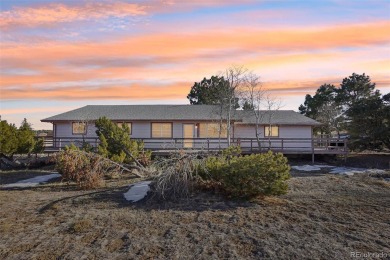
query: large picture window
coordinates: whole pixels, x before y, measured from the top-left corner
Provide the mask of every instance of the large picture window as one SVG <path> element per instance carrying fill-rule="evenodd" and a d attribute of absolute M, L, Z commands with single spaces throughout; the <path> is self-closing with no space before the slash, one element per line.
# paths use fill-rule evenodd
<path fill-rule="evenodd" d="M 199 137 L 202 138 L 217 138 L 221 137 L 222 138 L 226 138 L 227 136 L 227 126 L 226 124 L 214 123 L 200 123 L 199 126 Z"/>
<path fill-rule="evenodd" d="M 265 126 L 265 130 L 264 135 L 266 137 L 278 137 L 279 135 L 279 127 L 274 125 L 270 126 Z"/>
<path fill-rule="evenodd" d="M 172 123 L 152 123 L 152 138 L 172 138 Z"/>
<path fill-rule="evenodd" d="M 121 128 L 123 128 L 125 124 L 126 126 L 127 124 L 127 126 L 129 129 L 129 134 L 132 135 L 132 123 L 130 122 L 117 122 L 117 125 Z"/>
<path fill-rule="evenodd" d="M 72 134 L 86 134 L 87 128 L 87 127 L 86 123 L 82 122 L 73 122 L 72 125 Z"/>

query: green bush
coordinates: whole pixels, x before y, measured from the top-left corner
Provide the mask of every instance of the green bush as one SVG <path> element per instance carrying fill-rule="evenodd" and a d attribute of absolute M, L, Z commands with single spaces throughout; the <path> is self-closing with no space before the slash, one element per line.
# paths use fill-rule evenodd
<path fill-rule="evenodd" d="M 274 154 L 273 152 L 269 151 L 268 153 L 262 154 L 255 154 L 247 156 L 233 156 L 228 160 L 223 157 L 211 157 L 206 160 L 205 165 L 207 175 L 205 172 L 201 172 L 201 177 L 205 179 L 217 182 L 226 193 L 230 196 L 238 198 L 252 198 L 261 195 L 278 195 L 286 193 L 288 188 L 286 181 L 290 176 L 289 172 L 290 168 L 285 157 L 279 153 Z"/>
<path fill-rule="evenodd" d="M 96 134 L 98 135 L 100 142 L 98 148 L 98 153 L 103 156 L 119 163 L 131 163 L 134 161 L 129 154 L 138 160 L 150 163 L 151 153 L 150 151 L 144 151 L 144 143 L 136 140 L 131 140 L 129 133 L 130 130 L 126 124 L 124 124 L 120 127 L 107 118 L 103 117 L 98 119 L 95 123 L 96 129 L 97 127 Z"/>
<path fill-rule="evenodd" d="M 225 159 L 229 159 L 228 160 L 233 157 L 240 156 L 242 152 L 241 147 L 239 146 L 233 146 L 233 145 L 223 150 L 222 151 L 222 155 Z"/>
<path fill-rule="evenodd" d="M 210 156 L 206 158 L 206 160 L 198 164 L 197 171 L 201 178 L 204 180 L 220 181 L 222 176 L 222 168 L 226 166 L 230 161 L 231 159 L 241 155 L 242 150 L 241 150 L 240 146 L 231 146 L 221 151 L 220 156 Z"/>
<path fill-rule="evenodd" d="M 37 138 L 33 149 L 32 152 L 36 154 L 44 152 L 45 147 L 44 144 L 44 138 L 38 138 L 38 140 Z"/>

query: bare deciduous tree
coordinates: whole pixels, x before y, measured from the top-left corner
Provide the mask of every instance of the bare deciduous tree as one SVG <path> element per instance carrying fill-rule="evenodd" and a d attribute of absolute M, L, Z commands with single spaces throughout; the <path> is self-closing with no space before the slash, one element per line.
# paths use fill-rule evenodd
<path fill-rule="evenodd" d="M 227 138 L 228 146 L 232 145 L 231 144 L 231 125 L 234 114 L 237 107 L 235 107 L 240 96 L 241 91 L 244 83 L 245 83 L 248 70 L 242 66 L 233 66 L 223 71 L 225 72 L 220 73 L 220 76 L 223 76 L 226 81 L 226 84 L 228 84 L 228 87 L 224 88 L 220 96 L 221 104 L 220 102 L 221 124 L 222 128 L 222 119 L 226 117 L 227 129 Z"/>
<path fill-rule="evenodd" d="M 271 143 L 272 129 L 274 116 L 277 110 L 278 110 L 282 107 L 282 103 L 280 99 L 272 96 L 268 93 L 267 94 L 265 97 L 265 106 L 267 113 L 266 111 L 267 117 L 266 115 L 266 120 L 268 127 L 268 149 L 272 148 L 271 147 Z"/>
<path fill-rule="evenodd" d="M 341 106 L 337 105 L 336 102 L 325 102 L 320 108 L 319 106 L 317 120 L 323 123 L 326 128 L 325 131 L 327 134 L 331 134 L 334 131 L 338 132 L 337 133 L 338 137 L 340 137 L 340 133 L 342 126 L 343 121 L 345 120 L 343 116 L 343 112 Z"/>
<path fill-rule="evenodd" d="M 241 97 L 248 107 L 248 110 L 252 111 L 252 113 L 255 119 L 255 134 L 259 150 L 263 146 L 261 145 L 262 129 L 261 125 L 268 124 L 268 146 L 271 147 L 271 134 L 272 124 L 275 113 L 275 111 L 281 108 L 281 101 L 278 99 L 273 97 L 263 86 L 258 75 L 252 72 L 248 72 L 245 78 L 244 88 L 241 93 Z M 264 137 L 266 134 L 264 132 Z"/>
<path fill-rule="evenodd" d="M 242 94 L 242 98 L 249 106 L 249 110 L 253 111 L 253 115 L 255 118 L 255 134 L 259 150 L 261 147 L 261 133 L 260 124 L 263 120 L 265 114 L 261 110 L 262 105 L 264 97 L 266 93 L 260 81 L 260 77 L 254 73 L 250 72 L 246 77 L 245 88 Z"/>

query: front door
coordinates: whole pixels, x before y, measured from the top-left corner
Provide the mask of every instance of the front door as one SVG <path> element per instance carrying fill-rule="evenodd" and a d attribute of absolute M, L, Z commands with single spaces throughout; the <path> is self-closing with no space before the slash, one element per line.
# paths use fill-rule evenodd
<path fill-rule="evenodd" d="M 193 146 L 193 141 L 195 130 L 195 125 L 193 124 L 183 124 L 183 139 L 184 137 L 183 143 L 183 147 L 186 148 L 192 148 Z M 187 138 L 189 139 L 186 139 Z"/>

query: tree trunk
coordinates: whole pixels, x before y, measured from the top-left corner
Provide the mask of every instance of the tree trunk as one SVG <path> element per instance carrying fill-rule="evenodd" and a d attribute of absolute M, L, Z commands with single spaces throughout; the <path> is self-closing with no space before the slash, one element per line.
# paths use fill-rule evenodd
<path fill-rule="evenodd" d="M 232 99 L 230 96 L 229 101 L 228 107 L 227 124 L 227 137 L 228 147 L 230 147 L 231 143 L 231 121 L 232 105 Z"/>

